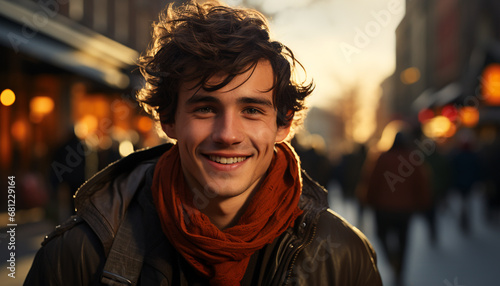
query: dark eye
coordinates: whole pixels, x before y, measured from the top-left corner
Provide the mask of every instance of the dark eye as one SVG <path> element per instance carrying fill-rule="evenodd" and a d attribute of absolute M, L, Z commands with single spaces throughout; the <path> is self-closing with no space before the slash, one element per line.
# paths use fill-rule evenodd
<path fill-rule="evenodd" d="M 196 110 L 196 112 L 203 113 L 210 113 L 214 112 L 213 108 L 207 106 L 205 107 L 201 107 Z"/>
<path fill-rule="evenodd" d="M 262 114 L 262 113 L 259 109 L 255 108 L 246 108 L 244 112 L 248 114 Z"/>

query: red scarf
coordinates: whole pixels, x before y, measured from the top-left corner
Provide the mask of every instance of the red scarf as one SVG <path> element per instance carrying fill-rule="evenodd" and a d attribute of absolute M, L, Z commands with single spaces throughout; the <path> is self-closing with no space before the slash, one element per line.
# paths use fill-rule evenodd
<path fill-rule="evenodd" d="M 193 201 L 193 194 L 188 189 L 181 168 L 177 144 L 160 157 L 155 169 L 152 188 L 154 201 L 159 215 L 164 233 L 179 253 L 203 276 L 210 280 L 210 285 L 239 285 L 245 273 L 251 255 L 255 252 L 271 242 L 285 231 L 289 227 L 293 226 L 295 220 L 302 212 L 298 206 L 302 185 L 299 164 L 295 153 L 290 146 L 284 143 L 276 144 L 276 149 L 266 177 L 261 184 L 260 189 L 256 192 L 237 225 L 221 231 L 211 223 L 208 217 L 195 208 Z"/>

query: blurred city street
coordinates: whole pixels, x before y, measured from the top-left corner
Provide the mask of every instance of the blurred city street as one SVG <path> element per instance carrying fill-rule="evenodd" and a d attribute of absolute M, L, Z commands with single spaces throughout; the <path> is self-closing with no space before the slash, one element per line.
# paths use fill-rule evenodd
<path fill-rule="evenodd" d="M 416 216 L 411 222 L 408 246 L 407 265 L 404 271 L 406 286 L 476 286 L 497 285 L 498 275 L 498 267 L 500 263 L 500 248 L 497 244 L 500 240 L 500 223 L 494 226 L 488 225 L 485 221 L 483 212 L 484 208 L 484 198 L 480 192 L 475 192 L 470 201 L 470 207 L 472 215 L 471 232 L 467 236 L 461 233 L 458 221 L 458 211 L 461 206 L 460 197 L 451 194 L 447 201 L 447 206 L 440 210 L 438 217 L 438 239 L 436 245 L 431 245 L 427 223 L 422 216 Z M 376 249 L 378 257 L 378 263 L 382 277 L 385 286 L 393 286 L 393 274 L 386 257 L 374 232 L 374 219 L 371 210 L 366 210 L 363 216 L 363 222 L 361 226 L 357 225 L 368 237 Z M 330 196 L 330 206 L 354 225 L 358 220 L 357 203 L 343 201 L 338 191 L 331 191 Z"/>
<path fill-rule="evenodd" d="M 480 192 L 476 191 L 469 202 L 472 212 L 472 226 L 470 234 L 462 235 L 458 223 L 457 215 L 461 202 L 457 196 L 451 195 L 448 199 L 448 205 L 440 211 L 438 222 L 438 240 L 435 246 L 430 243 L 427 222 L 420 216 L 415 217 L 411 224 L 407 266 L 404 272 L 407 286 L 477 286 L 496 285 L 498 269 L 500 262 L 500 248 L 497 244 L 500 240 L 500 223 L 495 226 L 487 225 L 482 212 L 484 199 Z M 31 265 L 32 260 L 44 236 L 54 227 L 50 222 L 44 220 L 37 222 L 24 224 L 18 226 L 16 234 L 16 279 L 8 277 L 9 271 L 7 262 L 8 254 L 5 236 L 6 230 L 2 228 L 0 248 L 1 260 L 0 275 L 3 286 L 14 286 L 21 285 Z M 330 204 L 333 209 L 359 228 L 366 234 L 374 246 L 378 254 L 378 263 L 385 286 L 393 286 L 393 273 L 374 233 L 374 218 L 370 210 L 365 210 L 362 224 L 357 226 L 358 218 L 357 203 L 343 200 L 335 186 L 331 186 L 330 199 Z"/>
<path fill-rule="evenodd" d="M 490 0 L 475 1 L 333 0 L 322 1 L 228 0 L 229 5 L 255 8 L 271 19 L 272 33 L 293 51 L 307 72 L 305 76 L 314 80 L 315 87 L 302 128 L 296 129 L 291 143 L 300 158 L 301 168 L 320 184 L 328 188 L 330 207 L 367 235 L 377 252 L 379 269 L 385 286 L 499 286 L 500 251 L 500 1 Z M 105 166 L 138 150 L 163 144 L 166 140 L 157 123 L 135 99 L 145 85 L 136 63 L 150 43 L 152 24 L 166 4 L 180 2 L 171 0 L 40 1 L 30 0 L 0 0 L 0 191 L 0 286 L 22 285 L 43 238 L 74 210 L 72 198 L 79 187 Z M 10 270 L 11 242 L 15 242 L 15 274 Z M 9 233 L 9 213 L 15 213 L 16 231 Z"/>

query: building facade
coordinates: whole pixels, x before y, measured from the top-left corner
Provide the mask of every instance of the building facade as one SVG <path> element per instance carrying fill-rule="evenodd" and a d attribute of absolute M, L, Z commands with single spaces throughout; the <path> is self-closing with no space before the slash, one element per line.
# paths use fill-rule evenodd
<path fill-rule="evenodd" d="M 443 107 L 447 106 L 447 112 L 451 110 L 459 114 L 464 106 L 476 108 L 480 116 L 480 120 L 491 117 L 490 106 L 484 99 L 481 90 L 484 69 L 488 63 L 500 61 L 498 45 L 500 32 L 500 2 L 491 0 L 470 1 L 466 0 L 419 1 L 410 0 L 406 1 L 406 14 L 396 31 L 396 66 L 394 74 L 386 80 L 382 104 L 386 104 L 386 110 L 391 114 L 390 118 L 400 118 L 415 123 L 423 110 L 430 109 L 436 115 L 443 115 Z M 450 119 L 455 128 L 464 125 Z"/>
<path fill-rule="evenodd" d="M 57 195 L 67 176 L 80 177 L 82 182 L 108 163 L 138 148 L 157 144 L 160 140 L 156 135 L 151 121 L 134 101 L 135 92 L 141 85 L 135 65 L 139 56 L 150 42 L 152 22 L 158 20 L 158 14 L 170 1 L 152 0 L 0 0 L 0 90 L 1 94 L 0 115 L 0 175 L 4 178 L 8 176 L 18 176 L 19 192 L 18 208 L 28 208 L 42 205 Z M 1 198 L 2 207 L 5 198 Z M 38 199 L 22 199 L 29 197 Z"/>

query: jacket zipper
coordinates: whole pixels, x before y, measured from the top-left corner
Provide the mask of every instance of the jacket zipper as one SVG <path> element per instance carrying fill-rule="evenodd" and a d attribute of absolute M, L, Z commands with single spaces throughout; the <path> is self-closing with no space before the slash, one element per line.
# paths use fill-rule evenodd
<path fill-rule="evenodd" d="M 291 262 L 288 268 L 286 277 L 283 285 L 287 285 L 292 273 L 293 268 L 297 258 L 302 249 L 306 247 L 311 244 L 314 239 L 316 232 L 316 224 L 314 224 L 313 227 L 312 234 L 307 242 L 301 244 L 296 250 L 294 254 Z"/>

